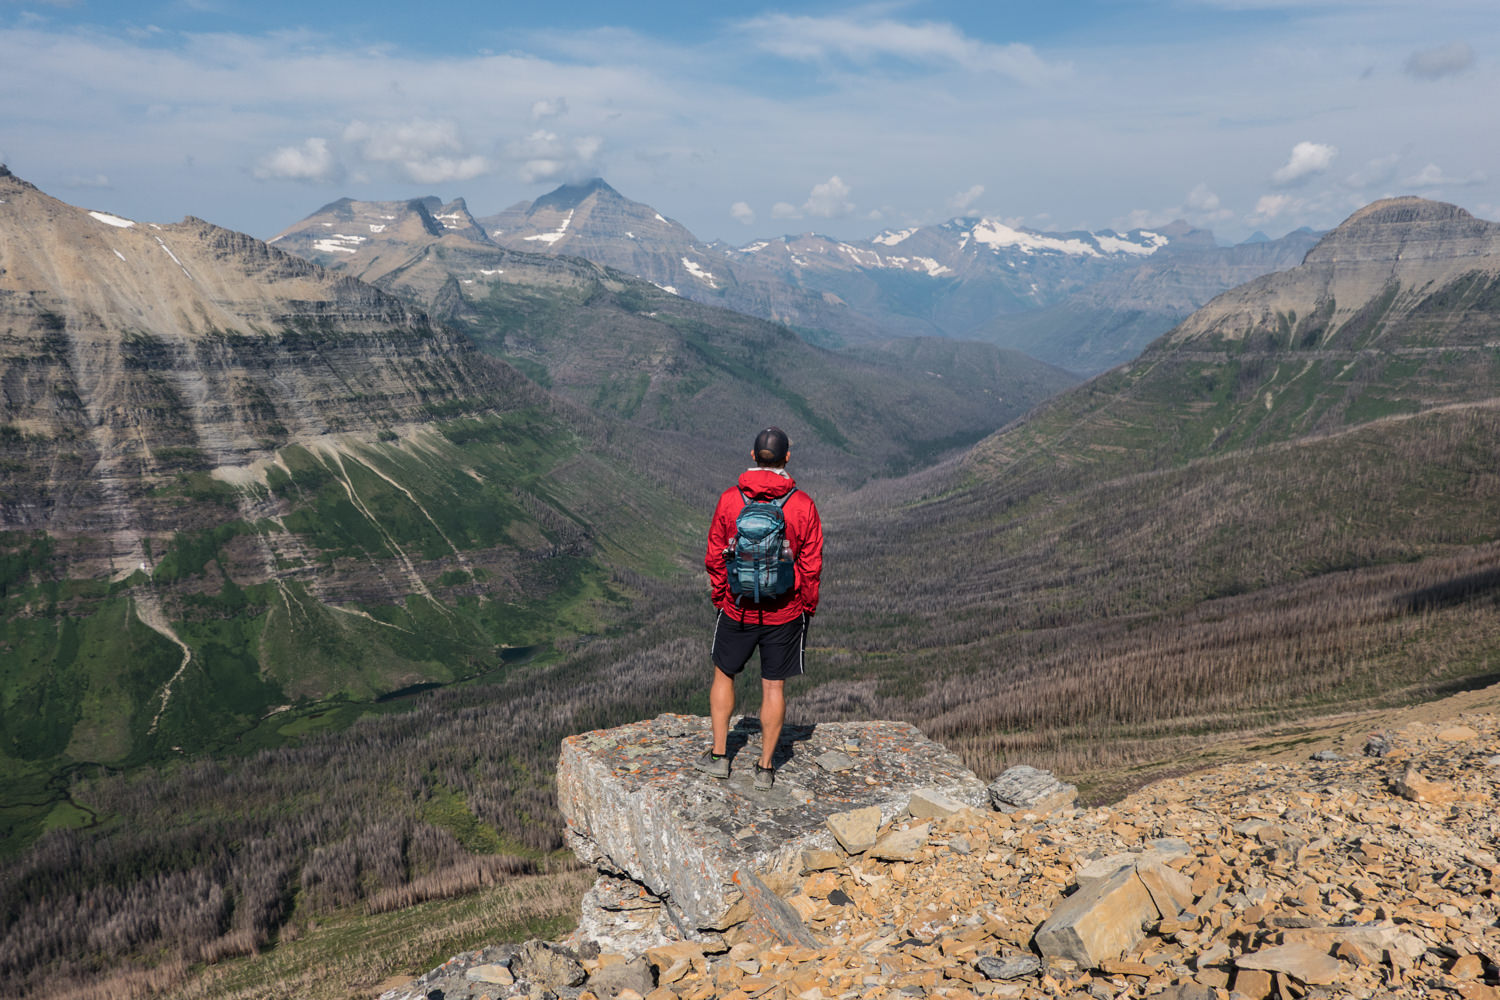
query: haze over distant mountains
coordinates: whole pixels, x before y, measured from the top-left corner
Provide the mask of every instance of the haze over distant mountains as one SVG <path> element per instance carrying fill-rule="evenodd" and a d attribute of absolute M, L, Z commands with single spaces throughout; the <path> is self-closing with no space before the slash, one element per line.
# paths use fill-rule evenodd
<path fill-rule="evenodd" d="M 521 251 L 576 255 L 643 278 L 674 294 L 793 326 L 816 342 L 857 344 L 894 336 L 934 336 L 990 342 L 1077 372 L 1097 372 L 1125 360 L 1213 295 L 1247 279 L 1297 264 L 1317 237 L 1304 232 L 1233 248 L 1217 247 L 1211 233 L 1176 222 L 1158 231 L 1048 233 L 1011 227 L 993 218 L 957 218 L 943 224 L 884 232 L 864 241 L 838 241 L 812 234 L 756 241 L 739 248 L 704 242 L 653 207 L 629 200 L 597 177 L 483 218 L 472 217 L 461 198 L 445 205 L 435 198 L 422 201 L 432 220 L 444 230 Z M 333 203 L 279 234 L 273 242 L 327 266 L 362 253 L 393 235 L 391 203 L 357 203 L 347 199 Z"/>

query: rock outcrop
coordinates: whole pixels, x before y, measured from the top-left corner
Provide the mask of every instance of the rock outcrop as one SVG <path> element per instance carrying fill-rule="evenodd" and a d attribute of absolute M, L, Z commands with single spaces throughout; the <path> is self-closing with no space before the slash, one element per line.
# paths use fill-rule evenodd
<path fill-rule="evenodd" d="M 985 802 L 986 786 L 952 754 L 905 723 L 836 723 L 783 729 L 775 787 L 766 793 L 753 790 L 750 762 L 759 751 L 758 722 L 743 719 L 731 733 L 732 774 L 726 782 L 695 771 L 691 763 L 710 743 L 706 719 L 666 714 L 652 721 L 576 736 L 564 741 L 558 769 L 559 805 L 567 823 L 567 840 L 579 857 L 610 874 L 628 877 L 662 900 L 667 915 L 685 938 L 732 926 L 735 906 L 756 893 L 746 888 L 749 879 L 800 871 L 804 851 L 831 849 L 836 845 L 829 818 L 863 809 L 873 811 L 884 824 L 904 812 L 913 793 L 927 788 L 972 806 Z"/>
<path fill-rule="evenodd" d="M 601 953 L 578 941 L 584 985 L 553 988 L 559 997 L 644 997 L 650 1000 L 815 1000 L 838 997 L 1165 998 L 1172 1000 L 1412 996 L 1500 999 L 1500 823 L 1494 802 L 1500 781 L 1500 718 L 1473 714 L 1450 726 L 1415 724 L 1385 736 L 1387 755 L 1327 754 L 1305 762 L 1235 764 L 1154 784 L 1110 807 L 1010 814 L 971 807 L 929 822 L 898 816 L 884 824 L 883 834 L 929 828 L 910 860 L 888 862 L 836 849 L 806 852 L 801 873 L 765 874 L 814 940 L 812 944 L 755 940 L 741 925 L 716 938 L 647 948 L 653 987 L 610 990 L 634 955 Z M 459 959 L 388 998 L 415 998 L 441 987 L 447 1000 L 528 995 L 534 983 L 479 989 L 461 979 L 467 966 L 494 961 L 494 952 Z M 603 754 L 629 768 L 657 720 L 640 725 Z M 1095 946 L 1065 956 L 1045 943 L 1067 921 Z M 1401 792 L 1413 772 L 1447 792 L 1441 801 Z M 638 803 L 671 782 L 648 774 L 637 779 Z"/>

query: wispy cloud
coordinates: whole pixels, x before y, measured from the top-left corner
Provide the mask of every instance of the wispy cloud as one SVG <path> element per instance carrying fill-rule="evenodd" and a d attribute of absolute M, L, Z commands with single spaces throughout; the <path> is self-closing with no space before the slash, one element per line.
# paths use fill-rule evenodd
<path fill-rule="evenodd" d="M 1471 68 L 1476 60 L 1473 48 L 1466 42 L 1459 41 L 1414 52 L 1406 60 L 1405 69 L 1408 74 L 1423 80 L 1435 80 L 1459 74 Z"/>
<path fill-rule="evenodd" d="M 732 204 L 730 208 L 730 216 L 740 223 L 747 225 L 753 224 L 756 218 L 755 213 L 748 203 L 743 201 L 737 201 Z"/>
<path fill-rule="evenodd" d="M 505 150 L 506 156 L 517 164 L 518 177 L 526 183 L 575 181 L 602 174 L 601 157 L 605 145 L 599 136 L 585 136 L 568 138 L 547 130 L 536 130 L 522 139 L 509 143 Z"/>
<path fill-rule="evenodd" d="M 353 122 L 344 130 L 343 140 L 357 148 L 362 159 L 370 164 L 394 164 L 408 180 L 419 183 L 439 183 L 468 180 L 490 172 L 492 166 L 488 159 L 469 150 L 455 122 L 443 120 L 413 119 L 399 122 Z"/>
<path fill-rule="evenodd" d="M 999 74 L 1028 85 L 1040 85 L 1070 73 L 1070 65 L 1045 61 L 1031 46 L 1019 43 L 997 44 L 969 37 L 950 23 L 915 22 L 850 15 L 822 16 L 777 14 L 745 20 L 738 27 L 759 48 L 784 58 L 807 61 L 838 59 L 869 64 L 886 58 L 937 66 L 951 66 L 971 72 Z"/>
<path fill-rule="evenodd" d="M 1420 189 L 1429 189 L 1445 187 L 1458 187 L 1471 186 L 1485 183 L 1488 179 L 1486 174 L 1477 171 L 1462 177 L 1455 177 L 1447 173 L 1435 163 L 1429 163 L 1414 174 L 1403 179 L 1402 183 L 1409 188 Z"/>

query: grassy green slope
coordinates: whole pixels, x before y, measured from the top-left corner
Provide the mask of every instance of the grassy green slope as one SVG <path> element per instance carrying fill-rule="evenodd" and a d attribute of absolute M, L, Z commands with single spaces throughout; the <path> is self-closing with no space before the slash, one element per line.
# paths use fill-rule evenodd
<path fill-rule="evenodd" d="M 0 661 L 0 767 L 15 777 L 34 775 L 42 784 L 10 801 L 0 831 L 11 848 L 69 815 L 54 778 L 85 762 L 127 767 L 151 760 L 271 743 L 337 702 L 363 702 L 414 685 L 445 683 L 497 670 L 505 652 L 604 629 L 625 601 L 616 572 L 667 574 L 695 516 L 664 490 L 570 431 L 552 412 L 525 410 L 448 421 L 409 439 L 287 447 L 252 482 L 206 487 L 187 476 L 163 489 L 191 502 L 238 513 L 203 531 L 177 534 L 150 570 L 115 583 L 67 579 L 45 533 L 0 536 L 5 655 Z M 149 624 L 149 607 L 190 652 Z"/>
<path fill-rule="evenodd" d="M 366 272 L 377 284 L 437 312 L 489 353 L 502 358 L 557 393 L 606 418 L 692 435 L 703 441 L 738 441 L 748 426 L 776 423 L 789 430 L 803 458 L 842 482 L 855 483 L 920 466 L 953 449 L 971 444 L 1077 379 L 1017 353 L 975 343 L 939 347 L 931 340 L 898 341 L 842 353 L 812 346 L 785 326 L 691 301 L 645 282 L 586 261 L 506 251 L 445 236 L 409 253 L 398 266 L 377 258 Z"/>

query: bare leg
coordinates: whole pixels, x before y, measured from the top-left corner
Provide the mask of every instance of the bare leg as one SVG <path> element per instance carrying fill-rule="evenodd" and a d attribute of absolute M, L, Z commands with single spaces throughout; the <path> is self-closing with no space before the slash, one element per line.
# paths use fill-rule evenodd
<path fill-rule="evenodd" d="M 712 752 L 718 756 L 727 753 L 727 738 L 729 721 L 735 705 L 734 680 L 714 666 L 714 676 L 710 693 L 710 711 L 713 741 Z"/>
<path fill-rule="evenodd" d="M 762 749 L 759 764 L 764 768 L 771 768 L 785 715 L 784 680 L 770 680 L 762 679 L 762 701 L 760 711 L 760 719 L 762 735 Z"/>

